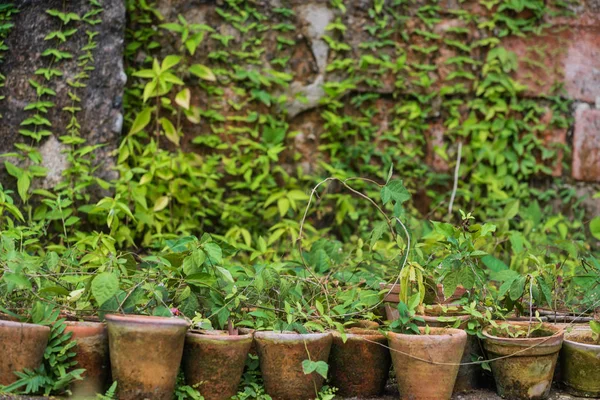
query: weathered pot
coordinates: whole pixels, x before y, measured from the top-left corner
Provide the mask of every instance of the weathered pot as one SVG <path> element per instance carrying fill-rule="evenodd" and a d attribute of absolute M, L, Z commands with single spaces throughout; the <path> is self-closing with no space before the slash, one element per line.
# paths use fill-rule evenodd
<path fill-rule="evenodd" d="M 65 332 L 72 332 L 71 340 L 75 340 L 77 344 L 74 348 L 76 352 L 75 360 L 77 364 L 74 368 L 84 368 L 86 371 L 82 374 L 83 380 L 73 382 L 71 386 L 71 391 L 76 398 L 93 397 L 98 393 L 104 394 L 110 374 L 108 335 L 106 327 L 103 323 L 89 322 L 81 322 L 65 321 L 66 327 Z"/>
<path fill-rule="evenodd" d="M 123 400 L 136 399 L 171 400 L 172 398 L 183 350 L 186 332 L 189 325 L 185 320 L 176 318 L 130 315 L 106 315 L 108 331 L 112 377 L 117 381 L 118 399 Z"/>
<path fill-rule="evenodd" d="M 332 331 L 333 339 L 329 361 L 329 379 L 332 386 L 338 388 L 337 395 L 344 397 L 376 397 L 382 394 L 388 377 L 391 363 L 390 353 L 387 347 L 387 338 L 377 331 L 358 328 L 351 328 L 346 331 L 347 342 L 343 342 L 341 334 L 336 331 Z"/>
<path fill-rule="evenodd" d="M 193 331 L 186 334 L 182 366 L 187 384 L 197 388 L 206 400 L 228 400 L 237 393 L 237 388 L 242 376 L 247 356 L 253 341 L 252 334 L 240 335 L 230 335 L 224 331 Z"/>
<path fill-rule="evenodd" d="M 13 373 L 16 371 L 21 371 L 26 368 L 34 370 L 42 363 L 43 357 L 48 341 L 50 333 L 50 328 L 46 326 L 12 321 L 0 320 L 0 385 L 8 385 L 15 382 L 19 378 Z"/>
<path fill-rule="evenodd" d="M 472 362 L 473 356 L 479 358 L 482 354 L 481 346 L 478 337 L 474 335 L 467 335 L 467 339 L 465 349 L 461 361 L 462 364 L 459 368 L 455 384 L 453 389 L 453 393 L 468 392 L 486 386 L 483 370 L 479 364 L 466 364 Z M 466 315 L 451 315 L 447 316 L 441 315 L 436 316 L 432 315 L 419 316 L 425 320 L 424 324 L 431 327 L 465 329 L 470 316 Z"/>
<path fill-rule="evenodd" d="M 399 302 L 400 290 L 400 284 L 390 284 L 380 283 L 380 288 L 383 290 L 388 290 L 383 299 L 385 312 L 387 320 L 392 321 L 396 320 L 399 316 L 397 306 Z M 450 304 L 461 298 L 466 293 L 466 289 L 461 286 L 457 287 L 453 295 L 446 299 L 443 294 L 443 287 L 440 283 L 435 286 L 435 291 L 431 290 L 426 293 L 425 302 L 427 304 L 441 304 L 445 305 Z"/>
<path fill-rule="evenodd" d="M 592 337 L 592 331 L 588 329 L 578 329 L 566 334 L 560 354 L 561 374 L 561 378 L 567 392 L 575 396 L 582 397 L 600 397 L 600 345 L 595 342 Z"/>
<path fill-rule="evenodd" d="M 410 335 L 388 332 L 388 340 L 401 398 L 413 400 L 450 399 L 456 379 L 467 340 L 467 334 L 463 330 L 448 328 L 431 328 L 428 335 L 424 334 L 426 328 L 420 328 L 422 335 Z"/>
<path fill-rule="evenodd" d="M 332 333 L 317 333 L 305 334 L 265 331 L 255 333 L 255 340 L 259 357 L 260 367 L 264 381 L 265 391 L 275 400 L 308 400 L 316 397 L 315 390 L 320 390 L 325 379 L 315 372 L 305 376 L 302 366 L 303 361 L 309 359 L 309 353 L 312 361 L 322 361 L 327 362 L 332 344 Z"/>
<path fill-rule="evenodd" d="M 542 333 L 546 336 L 525 338 L 511 338 L 495 336 L 491 333 L 492 327 L 487 327 L 482 331 L 485 337 L 484 346 L 490 360 L 506 356 L 511 356 L 490 362 L 496 385 L 498 394 L 504 398 L 513 399 L 545 399 L 549 394 L 558 356 L 563 340 L 563 330 L 548 324 L 543 324 Z M 527 329 L 529 323 L 513 322 L 511 324 Z"/>

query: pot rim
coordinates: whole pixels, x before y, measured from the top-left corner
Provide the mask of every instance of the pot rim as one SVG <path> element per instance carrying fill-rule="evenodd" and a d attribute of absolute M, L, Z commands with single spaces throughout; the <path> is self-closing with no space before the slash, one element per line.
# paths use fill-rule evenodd
<path fill-rule="evenodd" d="M 435 337 L 444 337 L 467 336 L 465 330 L 453 328 L 429 327 L 431 333 L 427 334 L 416 335 L 414 334 L 405 334 L 389 331 L 385 334 L 399 337 L 404 338 L 408 340 L 418 340 L 412 338 Z M 425 331 L 425 327 L 418 327 L 421 332 Z M 436 333 L 434 332 L 445 331 L 442 333 Z"/>
<path fill-rule="evenodd" d="M 64 321 L 65 325 L 70 326 L 74 326 L 89 327 L 91 328 L 96 327 L 105 326 L 105 323 L 101 322 L 83 321 L 72 321 L 66 320 L 68 321 Z"/>
<path fill-rule="evenodd" d="M 356 328 L 349 328 L 345 333 L 347 338 L 369 338 L 372 340 L 378 339 L 385 338 L 385 335 L 378 331 L 374 329 Z M 341 332 L 334 330 L 330 330 L 332 336 L 336 338 L 341 338 Z"/>
<path fill-rule="evenodd" d="M 20 322 L 8 320 L 0 320 L 0 327 L 3 327 L 2 326 L 11 328 L 26 327 L 32 329 L 38 329 L 44 331 L 50 331 L 50 327 L 48 326 L 30 323 Z"/>
<path fill-rule="evenodd" d="M 105 318 L 107 322 L 120 323 L 130 323 L 144 325 L 152 325 L 156 323 L 164 325 L 178 326 L 182 326 L 189 327 L 190 323 L 185 320 L 177 317 L 172 317 L 150 316 L 134 314 L 106 314 Z"/>
<path fill-rule="evenodd" d="M 274 331 L 256 331 L 254 335 L 255 339 L 271 340 L 288 341 L 294 341 L 306 339 L 307 340 L 319 340 L 324 339 L 328 337 L 332 337 L 331 332 L 315 333 L 300 334 L 300 333 L 288 331 Z"/>
<path fill-rule="evenodd" d="M 574 340 L 568 339 L 577 333 L 581 334 L 582 333 L 592 333 L 591 329 L 578 329 L 565 334 L 564 343 L 572 347 L 576 347 L 581 349 L 592 350 L 597 352 L 600 351 L 600 344 L 596 344 L 582 343 Z"/>
<path fill-rule="evenodd" d="M 564 334 L 564 329 L 543 322 L 542 324 L 543 328 L 555 333 L 549 336 L 524 338 L 515 338 L 496 336 L 488 332 L 493 328 L 490 324 L 482 330 L 482 334 L 484 335 L 486 340 L 492 340 L 498 342 L 505 343 L 522 344 L 540 342 L 549 345 L 553 345 L 553 341 L 560 338 L 563 338 Z M 500 321 L 503 323 L 508 323 L 511 325 L 522 326 L 526 326 L 530 325 L 529 322 L 511 321 Z"/>
<path fill-rule="evenodd" d="M 222 330 L 206 331 L 194 330 L 190 330 L 186 333 L 186 337 L 194 339 L 202 339 L 224 341 L 238 341 L 245 340 L 254 338 L 252 332 L 245 334 L 232 335 L 226 334 L 214 334 L 210 332 L 228 332 L 226 331 Z"/>

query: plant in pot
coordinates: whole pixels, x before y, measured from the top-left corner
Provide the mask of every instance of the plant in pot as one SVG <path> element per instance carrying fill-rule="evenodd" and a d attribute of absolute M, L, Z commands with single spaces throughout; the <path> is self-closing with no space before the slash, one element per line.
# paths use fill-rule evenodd
<path fill-rule="evenodd" d="M 206 287 L 195 289 L 192 295 L 200 297 L 202 301 L 198 307 L 205 310 L 210 320 L 200 317 L 192 320 L 192 329 L 186 334 L 182 364 L 182 368 L 187 384 L 199 391 L 206 400 L 221 400 L 229 399 L 236 394 L 250 348 L 253 342 L 253 332 L 240 332 L 233 322 L 240 316 L 240 311 L 246 298 L 243 292 L 238 292 L 238 285 L 243 282 L 237 282 L 229 269 L 222 265 L 223 257 L 223 247 L 212 240 L 211 236 L 205 235 L 200 240 L 193 238 L 184 238 L 171 246 L 176 253 L 183 253 L 182 269 L 188 283 L 200 279 Z M 245 274 L 239 274 L 242 280 Z M 235 274 L 237 269 L 231 268 Z M 213 325 L 219 329 L 212 329 Z"/>
<path fill-rule="evenodd" d="M 595 320 L 589 322 L 589 329 L 584 329 L 580 327 L 566 332 L 562 348 L 560 352 L 561 380 L 567 392 L 575 396 L 584 397 L 600 397 L 600 322 Z"/>
<path fill-rule="evenodd" d="M 420 304 L 419 293 L 410 297 L 408 304 L 401 301 L 398 305 L 399 318 L 391 322 L 387 333 L 388 341 L 401 399 L 450 399 L 452 394 L 467 339 L 466 331 L 452 328 L 441 328 L 416 325 L 424 322 L 423 318 L 417 315 L 416 311 Z"/>

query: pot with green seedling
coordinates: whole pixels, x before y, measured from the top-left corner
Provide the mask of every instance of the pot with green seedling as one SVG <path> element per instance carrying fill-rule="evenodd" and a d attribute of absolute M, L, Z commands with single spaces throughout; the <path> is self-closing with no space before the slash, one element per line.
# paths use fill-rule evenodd
<path fill-rule="evenodd" d="M 490 321 L 490 325 L 483 329 L 484 347 L 490 362 L 496 385 L 498 394 L 503 397 L 513 399 L 546 399 L 549 394 L 558 357 L 563 341 L 563 329 L 539 321 L 527 322 L 500 322 Z"/>
<path fill-rule="evenodd" d="M 419 294 L 415 294 L 409 299 L 409 303 L 399 302 L 398 307 L 399 318 L 391 323 L 387 335 L 393 363 L 401 399 L 451 399 L 452 393 L 467 340 L 467 335 L 464 330 L 442 327 L 418 326 L 424 322 L 423 318 L 415 314 L 420 302 Z"/>
<path fill-rule="evenodd" d="M 564 343 L 560 353 L 561 373 L 561 379 L 567 391 L 575 396 L 586 397 L 600 397 L 600 322 L 596 321 L 591 321 L 588 329 L 577 328 L 565 333 Z"/>

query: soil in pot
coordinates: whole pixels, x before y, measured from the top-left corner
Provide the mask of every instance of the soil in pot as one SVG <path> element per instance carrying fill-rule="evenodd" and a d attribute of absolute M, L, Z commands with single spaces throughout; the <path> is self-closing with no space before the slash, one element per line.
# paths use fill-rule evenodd
<path fill-rule="evenodd" d="M 495 332 L 490 325 L 483 330 L 485 349 L 489 359 L 493 360 L 490 364 L 493 372 L 498 394 L 506 399 L 543 399 L 548 397 L 558 356 L 563 340 L 563 331 L 551 325 L 543 324 L 540 329 L 534 330 L 529 337 L 509 337 L 504 333 Z M 510 322 L 511 329 L 526 332 L 530 323 L 518 322 Z M 532 324 L 533 329 L 539 324 Z"/>
<path fill-rule="evenodd" d="M 16 371 L 21 371 L 26 368 L 32 370 L 36 368 L 41 364 L 48 341 L 50 333 L 50 328 L 46 326 L 5 320 L 0 320 L 0 385 L 8 385 L 15 382 L 19 378 L 13 373 Z"/>
<path fill-rule="evenodd" d="M 226 400 L 235 395 L 244 369 L 246 359 L 253 341 L 252 333 L 239 335 L 230 335 L 225 331 L 191 331 L 186 334 L 182 366 L 187 384 L 197 388 L 206 400 Z"/>
<path fill-rule="evenodd" d="M 303 334 L 282 332 L 262 331 L 255 333 L 255 341 L 259 357 L 260 367 L 264 381 L 265 391 L 275 400 L 307 400 L 316 398 L 315 390 L 319 392 L 325 379 L 316 372 L 307 375 L 303 373 L 302 362 L 308 359 L 310 353 L 310 360 L 327 362 L 332 344 L 332 333 L 317 333 Z"/>
<path fill-rule="evenodd" d="M 71 386 L 71 390 L 76 398 L 81 398 L 94 396 L 98 393 L 104 393 L 110 377 L 109 348 L 108 341 L 108 335 L 106 327 L 103 323 L 66 321 L 66 326 L 65 333 L 72 332 L 71 340 L 76 340 L 77 344 L 74 349 L 76 353 L 75 360 L 77 364 L 74 368 L 84 368 L 83 381 L 75 381 Z"/>
<path fill-rule="evenodd" d="M 378 331 L 358 328 L 351 328 L 346 331 L 346 343 L 342 339 L 342 335 L 336 331 L 332 332 L 333 340 L 329 361 L 329 379 L 332 386 L 338 388 L 338 395 L 344 397 L 355 397 L 364 398 L 381 396 L 388 378 L 391 361 L 390 353 L 387 347 L 387 338 Z"/>
<path fill-rule="evenodd" d="M 186 331 L 190 325 L 184 319 L 134 315 L 106 315 L 108 331 L 112 377 L 118 382 L 117 390 L 119 400 L 134 400 L 138 399 L 169 400 L 173 399 L 173 393 L 182 356 Z"/>
<path fill-rule="evenodd" d="M 473 361 L 473 358 L 479 359 L 482 355 L 482 348 L 478 337 L 474 335 L 467 335 L 467 339 L 465 349 L 461 361 L 462 365 L 459 368 L 454 388 L 452 393 L 459 393 L 468 392 L 476 389 L 490 386 L 491 377 L 486 378 L 483 368 L 477 364 L 467 364 Z M 436 304 L 435 306 L 425 306 L 425 315 L 421 316 L 425 321 L 425 325 L 432 327 L 465 329 L 470 316 L 463 313 L 461 306 L 454 306 L 442 307 Z"/>
<path fill-rule="evenodd" d="M 580 329 L 566 333 L 562 348 L 560 353 L 561 375 L 561 379 L 567 391 L 575 396 L 584 397 L 600 397 L 600 342 L 594 340 L 592 336 L 592 331 Z"/>
<path fill-rule="evenodd" d="M 401 399 L 413 400 L 450 399 L 456 379 L 467 340 L 467 334 L 463 330 L 448 328 L 430 328 L 429 334 L 425 334 L 425 328 L 420 328 L 422 335 L 410 335 L 388 332 L 388 340 Z"/>

